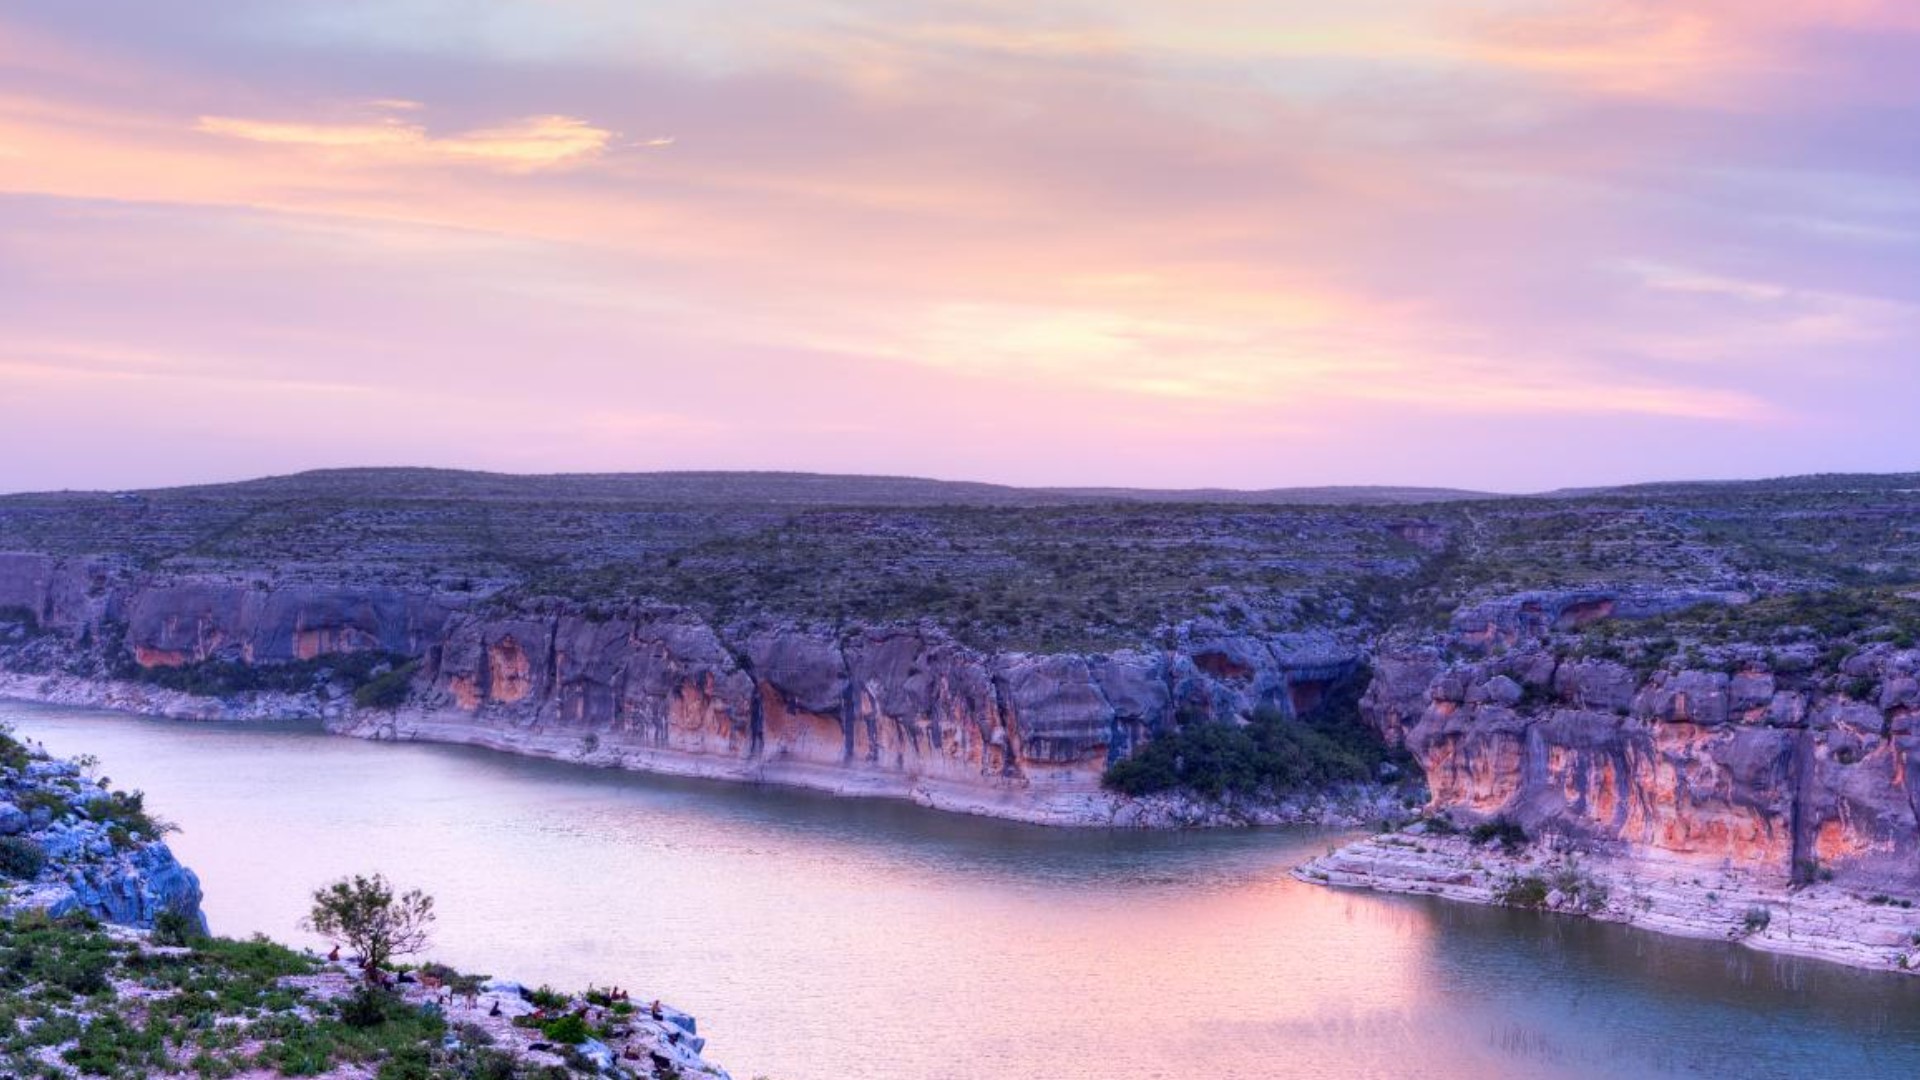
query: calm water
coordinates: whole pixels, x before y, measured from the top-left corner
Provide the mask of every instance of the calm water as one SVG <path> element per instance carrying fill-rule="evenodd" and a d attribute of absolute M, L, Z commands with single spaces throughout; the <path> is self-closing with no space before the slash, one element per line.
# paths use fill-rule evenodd
<path fill-rule="evenodd" d="M 340 873 L 378 869 L 438 897 L 436 954 L 455 965 L 564 986 L 616 983 L 659 994 L 699 1015 L 714 1058 L 743 1080 L 763 1074 L 782 1080 L 1248 1080 L 1273 1077 L 1911 1077 L 1920 1073 L 1920 981 L 1859 973 L 1555 918 L 1315 889 L 1288 879 L 1286 868 L 1340 838 L 1311 830 L 1192 835 L 1085 834 L 958 819 L 909 807 L 601 772 L 460 749 L 369 744 L 301 729 L 199 725 L 0 704 L 0 716 L 58 753 L 93 752 L 117 786 L 145 788 L 159 812 L 184 826 L 173 847 L 202 877 L 215 930 L 295 939 L 307 891 Z"/>

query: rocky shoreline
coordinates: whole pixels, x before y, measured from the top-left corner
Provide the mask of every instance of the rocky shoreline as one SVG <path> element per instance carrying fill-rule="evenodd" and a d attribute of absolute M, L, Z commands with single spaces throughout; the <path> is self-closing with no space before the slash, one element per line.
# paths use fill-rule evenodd
<path fill-rule="evenodd" d="M 0 730 L 0 952 L 8 961 L 0 980 L 0 1073 L 26 1066 L 37 1076 L 118 1075 L 307 1075 L 343 1080 L 385 1077 L 404 1054 L 421 1070 L 392 1073 L 430 1078 L 481 1075 L 543 1080 L 582 1075 L 615 1078 L 673 1076 L 731 1080 L 725 1070 L 707 1061 L 694 1017 L 632 991 L 567 994 L 429 965 L 399 972 L 383 1005 L 387 1020 L 348 1019 L 368 980 L 353 963 L 294 952 L 260 938 L 244 943 L 208 937 L 199 879 L 159 839 L 171 827 L 147 812 L 140 795 L 114 791 L 90 776 L 90 761 L 55 759 Z M 369 1050 L 338 1026 L 357 1028 L 398 1024 L 393 1044 Z M 209 985 L 222 988 L 217 1001 L 204 993 Z"/>
<path fill-rule="evenodd" d="M 126 926 L 150 927 L 169 913 L 186 926 L 205 931 L 200 881 L 180 863 L 160 837 L 171 828 L 147 812 L 142 795 L 112 790 L 89 775 L 86 763 L 52 759 L 13 740 L 0 727 L 0 916 L 10 917 L 24 911 L 43 911 L 55 917 L 76 914 Z"/>
<path fill-rule="evenodd" d="M 1295 868 L 1294 877 L 1311 884 L 1426 896 L 1461 902 L 1529 908 L 1626 925 L 1669 935 L 1724 941 L 1758 951 L 1803 957 L 1876 971 L 1920 974 L 1920 913 L 1909 899 L 1860 892 L 1824 881 L 1798 886 L 1774 876 L 1732 866 L 1577 852 L 1537 843 L 1515 851 L 1463 837 L 1435 835 L 1417 823 L 1409 829 L 1363 839 Z"/>

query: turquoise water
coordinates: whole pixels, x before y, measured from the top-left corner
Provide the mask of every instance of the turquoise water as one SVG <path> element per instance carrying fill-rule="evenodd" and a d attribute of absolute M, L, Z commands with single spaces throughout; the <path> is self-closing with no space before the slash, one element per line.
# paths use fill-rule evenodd
<path fill-rule="evenodd" d="M 303 728 L 194 724 L 0 704 L 0 717 L 60 754 L 94 753 L 116 786 L 144 788 L 160 813 L 184 827 L 172 846 L 202 876 L 215 931 L 302 940 L 297 924 L 311 888 L 344 872 L 377 870 L 436 895 L 441 916 L 433 952 L 457 966 L 553 985 L 621 984 L 694 1011 L 712 1042 L 709 1055 L 742 1080 L 1251 1080 L 1276 1077 L 1910 1077 L 1920 1073 L 1920 982 L 1549 916 L 1324 890 L 1290 880 L 1287 868 L 1342 838 L 1319 830 L 1186 834 L 1068 832 L 954 817 L 907 806 L 599 771 L 456 748 L 362 743 Z"/>

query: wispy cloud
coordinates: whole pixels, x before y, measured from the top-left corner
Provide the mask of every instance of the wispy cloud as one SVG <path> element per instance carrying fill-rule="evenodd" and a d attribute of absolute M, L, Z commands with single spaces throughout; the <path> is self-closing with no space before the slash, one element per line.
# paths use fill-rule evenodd
<path fill-rule="evenodd" d="M 264 120 L 225 116 L 201 116 L 194 127 L 205 134 L 321 152 L 338 160 L 376 164 L 416 164 L 433 161 L 469 162 L 514 171 L 534 171 L 580 164 L 603 153 L 613 134 L 580 118 L 546 114 L 444 136 L 431 135 L 425 126 L 390 116 L 374 120 L 338 123 Z M 383 102 L 383 109 L 395 109 L 395 102 Z M 406 102 L 408 110 L 421 107 Z"/>

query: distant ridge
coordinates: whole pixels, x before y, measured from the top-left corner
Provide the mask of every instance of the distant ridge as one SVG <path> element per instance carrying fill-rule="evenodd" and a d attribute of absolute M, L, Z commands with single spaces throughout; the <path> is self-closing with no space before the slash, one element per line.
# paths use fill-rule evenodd
<path fill-rule="evenodd" d="M 1320 505 L 1394 505 L 1508 497 L 1450 489 L 1376 486 L 1283 488 L 1266 490 L 1025 487 L 898 476 L 761 471 L 677 471 L 593 474 L 517 474 L 411 467 L 318 470 L 232 482 L 146 490 L 126 494 L 170 498 L 338 498 L 500 500 L 517 502 L 548 499 L 676 504 L 729 504 L 885 506 L 1049 506 L 1125 502 Z M 57 493 L 80 498 L 105 492 Z"/>
<path fill-rule="evenodd" d="M 766 471 L 670 471 L 623 473 L 517 474 L 418 467 L 372 467 L 317 470 L 231 482 L 146 490 L 120 494 L 175 499 L 397 499 L 532 502 L 555 500 L 677 505 L 906 506 L 1053 506 L 1116 503 L 1330 506 L 1411 506 L 1477 501 L 1679 497 L 1735 493 L 1870 492 L 1920 490 L 1920 474 L 1818 474 L 1757 480 L 1677 481 L 1566 489 L 1530 494 L 1495 493 L 1449 488 L 1401 486 L 1317 486 L 1247 490 L 1222 488 L 1030 487 L 898 476 Z M 7 495 L 0 499 L 106 496 L 109 492 L 44 492 Z"/>

